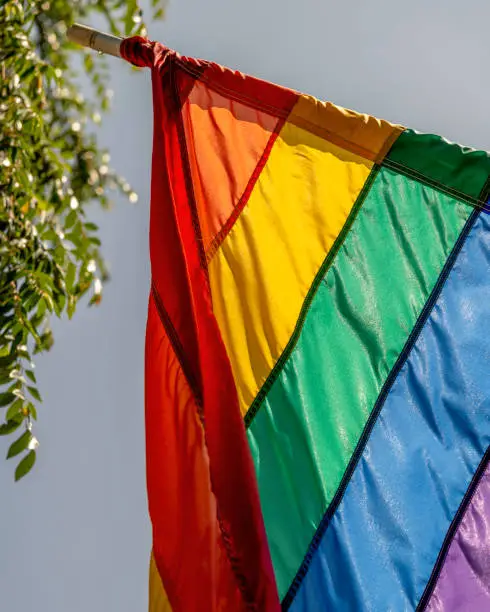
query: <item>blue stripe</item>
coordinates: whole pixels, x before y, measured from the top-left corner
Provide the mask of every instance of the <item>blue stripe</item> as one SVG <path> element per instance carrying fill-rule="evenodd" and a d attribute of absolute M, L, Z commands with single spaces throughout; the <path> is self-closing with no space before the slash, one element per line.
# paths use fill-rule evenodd
<path fill-rule="evenodd" d="M 448 529 L 476 469 L 490 441 L 490 270 L 490 217 L 481 214 L 475 223 L 435 306 L 390 392 L 343 498 L 323 538 L 291 607 L 292 611 L 341 610 L 381 612 L 387 610 L 399 611 L 415 609 L 427 583 Z"/>

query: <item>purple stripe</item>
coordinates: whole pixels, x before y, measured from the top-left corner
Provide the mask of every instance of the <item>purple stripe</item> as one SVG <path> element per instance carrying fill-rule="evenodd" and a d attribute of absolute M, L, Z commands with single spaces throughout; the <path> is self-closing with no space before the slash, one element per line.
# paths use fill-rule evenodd
<path fill-rule="evenodd" d="M 433 593 L 425 612 L 454 612 L 459 611 L 486 612 L 490 611 L 490 463 L 485 470 L 451 544 Z"/>

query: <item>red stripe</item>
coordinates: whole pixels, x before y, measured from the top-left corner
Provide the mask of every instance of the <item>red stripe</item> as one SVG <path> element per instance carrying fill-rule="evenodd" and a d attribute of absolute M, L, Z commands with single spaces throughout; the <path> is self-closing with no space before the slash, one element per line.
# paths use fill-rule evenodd
<path fill-rule="evenodd" d="M 153 282 L 186 356 L 191 375 L 200 391 L 194 399 L 202 412 L 204 439 L 209 461 L 210 486 L 215 500 L 223 544 L 247 609 L 263 612 L 277 612 L 280 607 L 261 511 L 255 475 L 230 365 L 212 309 L 208 283 L 192 212 L 194 205 L 189 188 L 189 177 L 185 171 L 187 167 L 178 132 L 180 110 L 173 86 L 178 86 L 180 69 L 176 66 L 176 54 L 155 44 L 153 61 L 154 137 L 150 231 L 150 248 Z M 165 554 L 166 543 L 155 529 L 155 549 L 160 556 Z M 131 60 L 136 63 L 147 60 L 147 47 L 143 59 L 138 57 L 137 45 L 132 44 Z M 212 602 L 203 602 L 203 609 L 208 609 Z M 164 510 L 156 507 L 153 516 Z M 193 541 L 192 546 L 196 547 L 200 544 Z M 194 588 L 190 580 L 188 589 Z M 215 593 L 218 601 L 221 594 Z M 190 544 L 183 541 L 182 546 Z"/>
<path fill-rule="evenodd" d="M 198 407 L 175 352 L 163 327 L 155 293 L 151 292 L 147 328 L 145 397 L 146 401 L 146 444 L 149 509 L 153 527 L 154 553 L 155 562 L 163 582 L 173 612 L 215 612 L 220 609 L 245 612 L 245 608 L 220 535 L 215 499 L 211 491 L 209 464 Z"/>
<path fill-rule="evenodd" d="M 204 82 L 211 88 L 229 98 L 276 116 L 286 118 L 300 95 L 294 90 L 259 79 L 205 60 L 183 56 L 158 43 L 151 42 L 139 37 L 133 37 L 123 41 L 121 45 L 121 54 L 128 61 L 138 66 L 160 66 L 171 58 L 176 65 L 196 79 Z"/>
<path fill-rule="evenodd" d="M 230 69 L 208 61 L 177 55 L 176 62 L 179 67 L 196 78 L 206 83 L 208 87 L 228 98 L 232 99 L 251 107 L 278 117 L 286 118 L 297 101 L 299 94 L 295 91 Z"/>

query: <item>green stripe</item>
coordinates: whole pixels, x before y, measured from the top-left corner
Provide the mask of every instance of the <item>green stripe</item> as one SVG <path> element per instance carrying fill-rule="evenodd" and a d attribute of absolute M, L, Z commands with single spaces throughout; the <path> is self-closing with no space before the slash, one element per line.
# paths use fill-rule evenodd
<path fill-rule="evenodd" d="M 406 130 L 398 138 L 385 159 L 384 164 L 402 172 L 406 171 L 415 178 L 419 178 L 455 197 L 469 200 L 476 203 L 490 173 L 490 155 L 482 151 L 478 151 L 452 143 L 438 136 L 430 134 L 421 134 L 411 130 Z"/>
<path fill-rule="evenodd" d="M 370 173 L 350 212 L 348 217 L 322 264 L 309 289 L 303 304 L 296 324 L 293 332 L 284 350 L 272 369 L 270 373 L 248 410 L 244 418 L 246 427 L 249 427 L 255 415 L 262 404 L 265 396 L 282 370 L 286 361 L 295 347 L 304 324 L 308 311 L 322 281 L 328 269 L 331 265 L 352 226 L 367 195 L 381 167 L 375 164 L 372 168 Z"/>
<path fill-rule="evenodd" d="M 308 546 L 328 505 L 334 495 L 381 388 L 420 313 L 471 210 L 469 206 L 384 167 L 377 176 L 351 229 L 313 299 L 295 348 L 266 395 L 248 431 L 249 441 L 255 465 L 265 523 L 281 598 L 286 592 L 302 561 Z"/>

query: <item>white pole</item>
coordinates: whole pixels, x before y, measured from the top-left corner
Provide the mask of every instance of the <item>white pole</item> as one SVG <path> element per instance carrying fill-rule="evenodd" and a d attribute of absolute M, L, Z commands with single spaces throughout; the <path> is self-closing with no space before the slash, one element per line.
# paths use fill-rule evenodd
<path fill-rule="evenodd" d="M 120 46 L 123 39 L 109 34 L 104 33 L 84 25 L 78 24 L 74 24 L 68 28 L 67 35 L 69 40 L 82 46 L 91 48 L 99 52 L 108 54 L 117 57 L 121 57 Z"/>

